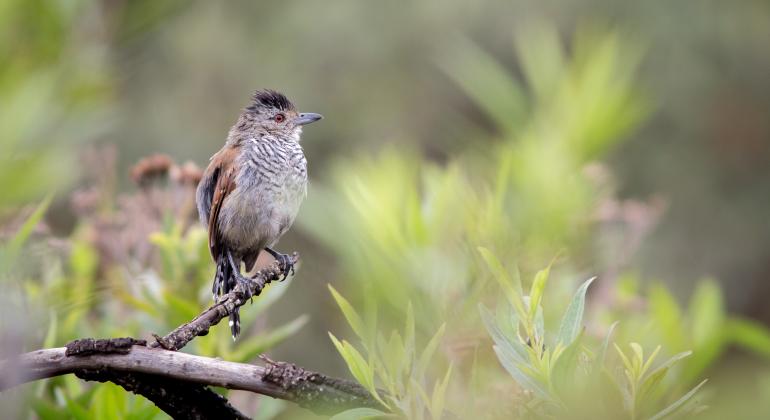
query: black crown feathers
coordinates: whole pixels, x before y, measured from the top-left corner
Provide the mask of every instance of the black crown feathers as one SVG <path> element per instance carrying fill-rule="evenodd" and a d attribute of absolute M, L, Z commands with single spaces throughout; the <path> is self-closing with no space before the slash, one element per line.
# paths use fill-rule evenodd
<path fill-rule="evenodd" d="M 265 107 L 279 109 L 283 111 L 295 110 L 294 104 L 282 94 L 276 91 L 268 89 L 263 90 L 257 90 L 252 97 L 253 103 L 246 109 L 253 111 L 257 111 L 261 108 Z"/>

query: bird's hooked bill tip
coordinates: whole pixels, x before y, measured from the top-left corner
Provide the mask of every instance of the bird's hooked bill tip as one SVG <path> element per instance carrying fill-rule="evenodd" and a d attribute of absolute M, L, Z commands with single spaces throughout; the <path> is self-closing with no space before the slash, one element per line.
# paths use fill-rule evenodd
<path fill-rule="evenodd" d="M 314 113 L 300 113 L 298 117 L 295 121 L 297 125 L 304 125 L 312 123 L 319 120 L 323 118 L 322 114 Z"/>

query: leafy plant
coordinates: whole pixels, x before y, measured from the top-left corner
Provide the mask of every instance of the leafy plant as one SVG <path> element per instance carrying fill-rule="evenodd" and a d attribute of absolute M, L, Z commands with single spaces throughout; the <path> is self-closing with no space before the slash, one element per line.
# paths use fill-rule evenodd
<path fill-rule="evenodd" d="M 522 388 L 532 393 L 532 398 L 521 408 L 522 412 L 545 417 L 562 418 L 566 416 L 574 418 L 647 418 L 658 419 L 670 416 L 683 410 L 697 409 L 688 404 L 706 381 L 701 382 L 677 400 L 666 405 L 673 388 L 664 382 L 672 367 L 692 353 L 680 353 L 659 365 L 653 366 L 661 349 L 659 345 L 647 358 L 640 344 L 630 343 L 631 352 L 624 352 L 617 344 L 613 344 L 620 362 L 607 356 L 613 325 L 602 343 L 594 349 L 589 349 L 584 336 L 582 322 L 587 290 L 594 279 L 587 280 L 578 288 L 565 311 L 558 328 L 551 332 L 545 330 L 541 297 L 548 278 L 548 268 L 537 274 L 528 295 L 524 296 L 518 276 L 509 274 L 488 250 L 480 249 L 501 287 L 507 301 L 498 305 L 496 313 L 492 314 L 484 306 L 480 308 L 482 319 L 494 342 L 494 350 L 502 365 Z M 586 405 L 586 401 L 596 401 L 598 393 L 602 394 L 601 403 Z"/>
<path fill-rule="evenodd" d="M 441 326 L 420 352 L 415 341 L 415 325 L 414 312 L 410 303 L 407 308 L 405 324 L 402 332 L 393 330 L 388 338 L 374 329 L 366 327 L 362 318 L 344 297 L 332 287 L 328 287 L 350 326 L 359 339 L 363 352 L 346 340 L 340 340 L 329 332 L 331 339 L 355 379 L 365 387 L 375 399 L 381 403 L 389 412 L 404 418 L 417 419 L 441 419 L 445 410 L 446 394 L 452 372 L 452 365 L 447 369 L 442 378 L 435 381 L 431 390 L 429 386 L 428 371 L 434 356 L 444 334 L 445 327 Z M 386 415 L 382 411 L 367 409 L 354 409 L 339 414 L 336 419 L 354 419 Z"/>

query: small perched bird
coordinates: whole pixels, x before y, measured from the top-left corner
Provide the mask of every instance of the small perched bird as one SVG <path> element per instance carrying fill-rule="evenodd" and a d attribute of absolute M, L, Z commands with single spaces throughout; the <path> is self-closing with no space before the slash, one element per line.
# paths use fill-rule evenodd
<path fill-rule="evenodd" d="M 240 271 L 242 261 L 247 271 L 252 269 L 261 250 L 267 251 L 281 264 L 285 274 L 293 270 L 292 258 L 271 248 L 293 223 L 307 190 L 307 163 L 300 142 L 302 127 L 323 118 L 319 113 L 297 113 L 294 105 L 282 94 L 271 90 L 261 90 L 254 94 L 250 105 L 246 107 L 230 130 L 224 147 L 212 156 L 197 188 L 196 199 L 199 216 L 208 229 L 210 252 L 217 266 L 212 292 L 215 300 L 233 289 L 238 282 L 250 282 Z M 239 312 L 237 307 L 230 317 L 230 324 L 233 340 L 240 334 Z"/>

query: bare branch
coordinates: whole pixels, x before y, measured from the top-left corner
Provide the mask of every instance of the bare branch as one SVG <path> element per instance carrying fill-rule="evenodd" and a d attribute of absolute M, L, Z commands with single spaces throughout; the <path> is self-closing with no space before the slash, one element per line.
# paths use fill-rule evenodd
<path fill-rule="evenodd" d="M 112 372 L 119 377 L 126 373 L 145 375 L 191 384 L 197 384 L 249 391 L 294 402 L 318 412 L 336 412 L 353 407 L 381 407 L 359 384 L 350 381 L 333 378 L 286 363 L 266 360 L 267 367 L 226 361 L 156 348 L 133 345 L 128 353 L 98 353 L 67 356 L 67 348 L 52 348 L 25 353 L 11 360 L 0 362 L 0 391 L 30 381 L 72 373 L 102 371 Z M 23 374 L 14 376 L 4 374 L 12 367 Z"/>
<path fill-rule="evenodd" d="M 243 420 L 249 418 L 230 405 L 227 399 L 203 385 L 180 381 L 147 374 L 113 371 L 105 369 L 99 370 L 86 369 L 74 372 L 76 376 L 87 381 L 112 382 L 122 387 L 126 390 L 145 397 L 173 418 L 198 419 L 230 419 Z"/>
<path fill-rule="evenodd" d="M 179 350 L 196 337 L 206 335 L 211 327 L 217 324 L 231 313 L 235 308 L 243 305 L 254 296 L 258 296 L 267 284 L 282 279 L 286 274 L 277 262 L 259 271 L 252 277 L 254 281 L 245 288 L 240 282 L 235 289 L 220 298 L 219 301 L 189 322 L 182 325 L 163 337 L 155 336 L 156 342 L 151 343 L 150 347 L 161 347 L 168 350 Z M 298 263 L 299 257 L 296 251 L 292 256 L 294 264 Z"/>
<path fill-rule="evenodd" d="M 64 348 L 53 348 L 34 351 L 0 362 L 0 391 L 26 382 L 68 374 L 73 374 L 85 380 L 108 381 L 118 384 L 127 390 L 145 396 L 172 417 L 201 418 L 245 418 L 227 400 L 207 388 L 212 386 L 249 391 L 294 402 L 319 413 L 334 413 L 353 407 L 384 408 L 359 384 L 352 381 L 330 377 L 284 362 L 275 362 L 264 357 L 265 366 L 238 363 L 176 352 L 196 337 L 208 334 L 209 329 L 251 298 L 259 295 L 266 285 L 285 276 L 283 267 L 276 263 L 257 272 L 249 285 L 241 284 L 191 321 L 182 325 L 163 337 L 155 336 L 156 341 L 147 346 L 145 341 L 131 338 L 89 339 L 74 340 Z M 299 257 L 295 252 L 292 257 L 296 265 Z"/>

